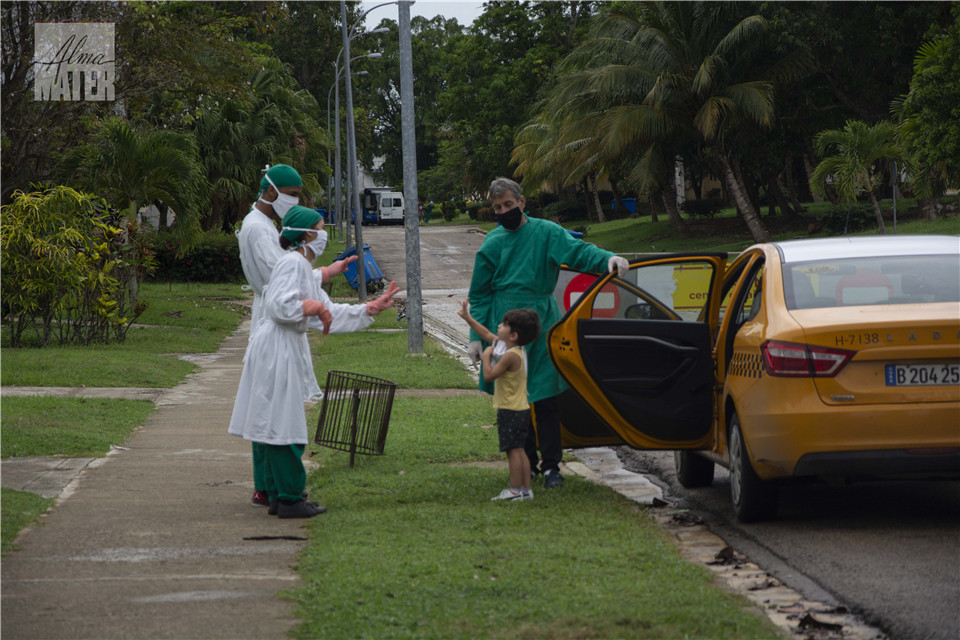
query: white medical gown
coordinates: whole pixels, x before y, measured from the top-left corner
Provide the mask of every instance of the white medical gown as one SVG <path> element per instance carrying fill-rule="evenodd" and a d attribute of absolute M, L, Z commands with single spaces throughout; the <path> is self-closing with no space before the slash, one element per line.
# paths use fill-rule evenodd
<path fill-rule="evenodd" d="M 334 316 L 329 333 L 345 333 L 367 328 L 374 320 L 366 312 L 365 304 L 334 304 L 322 289 L 307 259 L 295 251 L 290 251 L 278 260 L 263 295 L 264 319 L 253 328 L 244 359 L 244 366 L 228 432 L 250 441 L 274 445 L 307 444 L 307 430 L 303 403 L 321 395 L 315 375 L 306 332 L 308 328 L 322 329 L 319 318 L 303 316 L 302 301 L 308 299 L 320 300 Z"/>

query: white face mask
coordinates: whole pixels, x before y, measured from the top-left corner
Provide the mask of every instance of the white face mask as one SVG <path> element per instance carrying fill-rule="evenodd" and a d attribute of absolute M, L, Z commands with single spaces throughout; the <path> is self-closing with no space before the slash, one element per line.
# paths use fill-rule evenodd
<path fill-rule="evenodd" d="M 304 243 L 298 246 L 309 247 L 316 257 L 320 257 L 325 249 L 328 239 L 328 233 L 324 230 L 308 229 L 304 229 L 289 227 L 283 227 L 284 232 L 288 230 L 293 231 L 313 232 L 317 233 L 317 238 L 307 243 Z"/>
<path fill-rule="evenodd" d="M 265 176 L 270 185 L 274 187 L 278 195 L 276 199 L 272 202 L 266 201 L 260 196 L 259 201 L 271 206 L 276 214 L 282 219 L 291 208 L 299 203 L 299 197 L 282 193 L 276 186 L 268 176 Z"/>
<path fill-rule="evenodd" d="M 314 253 L 315 257 L 319 257 L 323 252 L 327 244 L 328 236 L 327 231 L 321 230 L 316 232 L 318 237 L 305 245 L 307 247 Z"/>

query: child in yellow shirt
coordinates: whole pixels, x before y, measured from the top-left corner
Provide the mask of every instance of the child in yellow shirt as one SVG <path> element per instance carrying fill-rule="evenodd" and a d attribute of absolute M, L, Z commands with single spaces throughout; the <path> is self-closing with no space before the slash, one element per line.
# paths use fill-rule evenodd
<path fill-rule="evenodd" d="M 468 301 L 462 301 L 462 308 L 458 313 L 483 341 L 490 343 L 481 356 L 484 380 L 494 382 L 493 406 L 497 411 L 499 450 L 506 452 L 509 470 L 509 486 L 491 500 L 520 501 L 533 499 L 533 493 L 530 487 L 530 462 L 523 449 L 531 426 L 531 415 L 527 394 L 526 378 L 527 374 L 525 347 L 539 335 L 541 329 L 538 313 L 528 309 L 514 309 L 506 312 L 495 334 L 482 325 L 469 314 Z"/>

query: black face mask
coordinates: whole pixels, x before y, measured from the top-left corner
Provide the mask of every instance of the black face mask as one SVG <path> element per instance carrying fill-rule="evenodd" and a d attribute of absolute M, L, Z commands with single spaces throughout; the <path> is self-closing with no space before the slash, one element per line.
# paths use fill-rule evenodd
<path fill-rule="evenodd" d="M 497 222 L 506 229 L 512 231 L 516 230 L 521 225 L 523 217 L 520 207 L 514 207 L 514 208 L 501 214 L 496 214 Z"/>

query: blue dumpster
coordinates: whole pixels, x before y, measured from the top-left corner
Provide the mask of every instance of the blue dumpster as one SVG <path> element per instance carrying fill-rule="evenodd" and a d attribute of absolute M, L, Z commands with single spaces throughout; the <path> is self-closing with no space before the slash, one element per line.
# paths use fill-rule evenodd
<path fill-rule="evenodd" d="M 364 273 L 366 284 L 366 289 L 368 293 L 375 293 L 385 287 L 383 280 L 383 274 L 370 251 L 370 245 L 366 243 L 363 244 Z M 357 262 L 355 261 L 347 266 L 343 274 L 352 288 L 357 289 L 358 287 L 359 276 Z M 337 256 L 336 260 L 348 258 L 357 254 L 355 245 L 348 248 L 342 253 Z"/>
<path fill-rule="evenodd" d="M 323 208 L 315 208 L 314 210 L 321 215 L 324 219 L 324 224 L 336 224 L 335 214 L 335 210 L 328 211 Z"/>
<path fill-rule="evenodd" d="M 636 198 L 622 198 L 622 201 L 626 209 L 632 214 L 636 214 Z M 612 202 L 612 207 L 615 211 L 616 207 L 616 202 L 615 198 Z"/>

